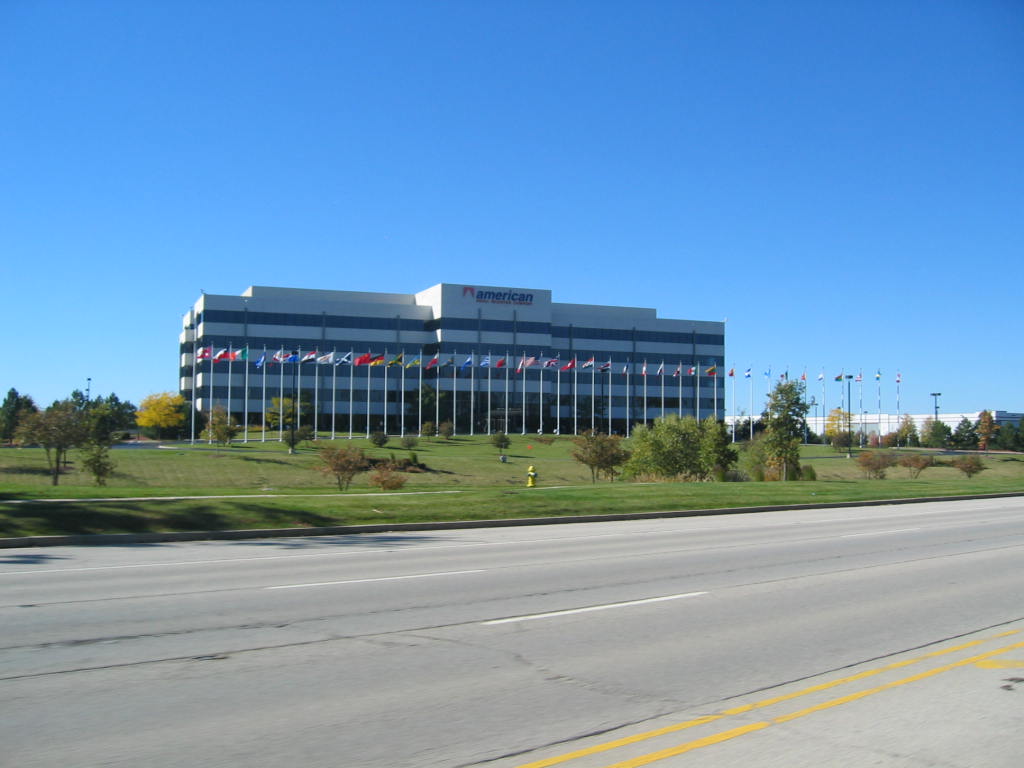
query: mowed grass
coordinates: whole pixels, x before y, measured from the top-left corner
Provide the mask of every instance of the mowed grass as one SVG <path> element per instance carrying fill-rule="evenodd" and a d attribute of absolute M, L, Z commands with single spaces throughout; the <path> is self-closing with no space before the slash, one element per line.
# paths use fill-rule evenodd
<path fill-rule="evenodd" d="M 0 449 L 0 500 L 28 500 L 26 503 L 0 503 L 0 536 L 295 527 L 516 518 L 730 508 L 784 504 L 807 504 L 1024 491 L 1024 455 L 994 454 L 983 456 L 987 470 L 970 479 L 951 466 L 933 466 L 913 480 L 903 468 L 892 468 L 886 480 L 866 480 L 854 461 L 823 447 L 805 447 L 804 462 L 816 467 L 817 482 L 664 483 L 590 482 L 590 471 L 571 458 L 571 441 L 565 437 L 549 443 L 514 435 L 504 464 L 485 436 L 447 441 L 421 439 L 413 450 L 428 471 L 408 474 L 403 490 L 384 494 L 370 485 L 368 473 L 360 474 L 347 493 L 339 493 L 333 479 L 316 471 L 317 450 L 306 446 L 293 456 L 279 443 L 251 443 L 226 447 L 176 445 L 160 449 L 121 448 L 111 451 L 118 470 L 106 487 L 98 487 L 76 466 L 77 452 L 71 452 L 71 465 L 57 487 L 50 486 L 43 451 L 36 449 Z M 379 450 L 361 439 L 351 441 L 375 457 L 409 457 L 393 437 L 391 445 Z M 538 489 L 525 489 L 526 471 L 532 463 L 541 476 Z M 204 498 L 139 500 L 130 497 L 200 496 Z M 952 457 L 936 456 L 943 464 Z"/>

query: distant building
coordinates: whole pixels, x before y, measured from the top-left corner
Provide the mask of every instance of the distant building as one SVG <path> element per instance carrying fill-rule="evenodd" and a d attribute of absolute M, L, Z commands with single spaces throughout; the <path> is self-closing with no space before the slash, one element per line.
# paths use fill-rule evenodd
<path fill-rule="evenodd" d="M 867 439 L 872 435 L 883 435 L 895 432 L 908 414 L 882 413 L 873 412 L 851 413 L 852 430 L 857 434 L 863 433 Z M 937 419 L 954 431 L 964 417 L 973 424 L 977 422 L 982 411 L 977 411 L 962 413 L 945 413 L 940 411 Z M 1024 419 L 1024 414 L 999 410 L 992 410 L 993 417 L 997 425 L 1010 423 L 1016 426 Z M 816 415 L 812 412 L 806 418 L 808 429 L 818 435 L 824 434 L 827 416 Z M 934 412 L 920 414 L 909 414 L 920 434 L 925 420 L 936 418 Z M 726 418 L 726 423 L 732 425 L 732 416 Z M 744 415 L 739 421 L 746 421 Z"/>
<path fill-rule="evenodd" d="M 701 416 L 724 413 L 724 322 L 659 318 L 655 309 L 553 302 L 551 290 L 440 283 L 415 295 L 252 286 L 239 296 L 203 294 L 184 317 L 180 343 L 180 392 L 200 415 L 221 404 L 240 420 L 258 426 L 275 397 L 299 397 L 313 410 L 305 416 L 322 432 L 385 430 L 392 433 L 417 432 L 423 421 L 454 420 L 459 433 L 493 431 L 573 433 L 592 428 L 625 433 L 638 423 L 668 413 Z"/>

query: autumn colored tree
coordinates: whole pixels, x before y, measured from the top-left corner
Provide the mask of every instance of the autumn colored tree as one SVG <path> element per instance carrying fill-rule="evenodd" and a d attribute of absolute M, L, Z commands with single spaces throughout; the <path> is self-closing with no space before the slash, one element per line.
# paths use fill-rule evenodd
<path fill-rule="evenodd" d="M 186 400 L 179 394 L 174 394 L 170 392 L 148 394 L 141 402 L 136 415 L 136 422 L 139 427 L 152 430 L 157 438 L 163 437 L 169 432 L 178 430 L 184 425 L 186 417 Z"/>
<path fill-rule="evenodd" d="M 336 447 L 327 445 L 321 448 L 319 452 L 320 463 L 317 469 L 325 474 L 334 476 L 341 492 L 347 490 L 354 477 L 367 468 L 368 462 L 362 450 L 355 446 L 346 446 Z"/>
<path fill-rule="evenodd" d="M 897 446 L 910 447 L 916 447 L 920 443 L 919 436 L 916 424 L 913 419 L 909 414 L 905 414 L 903 417 L 897 430 Z"/>
<path fill-rule="evenodd" d="M 980 450 L 987 452 L 990 442 L 998 429 L 991 411 L 987 410 L 983 410 L 979 415 L 975 430 L 978 440 L 978 446 Z"/>
<path fill-rule="evenodd" d="M 850 446 L 852 442 L 852 434 L 849 428 L 851 421 L 851 413 L 837 407 L 831 410 L 826 418 L 825 429 L 826 441 L 837 450 L 844 449 Z"/>
<path fill-rule="evenodd" d="M 917 453 L 911 453 L 900 457 L 898 461 L 899 465 L 907 469 L 911 478 L 916 479 L 924 469 L 933 466 L 934 462 L 934 458 L 931 454 Z"/>
<path fill-rule="evenodd" d="M 622 445 L 622 437 L 615 435 L 608 435 L 592 430 L 588 430 L 581 434 L 571 439 L 575 446 L 571 453 L 572 458 L 590 468 L 593 484 L 599 474 L 604 474 L 612 481 L 616 475 L 618 467 L 625 463 L 630 457 L 630 453 Z"/>
<path fill-rule="evenodd" d="M 986 468 L 980 457 L 976 455 L 967 455 L 963 456 L 958 456 L 951 460 L 951 465 L 958 469 L 969 478 L 985 470 Z"/>

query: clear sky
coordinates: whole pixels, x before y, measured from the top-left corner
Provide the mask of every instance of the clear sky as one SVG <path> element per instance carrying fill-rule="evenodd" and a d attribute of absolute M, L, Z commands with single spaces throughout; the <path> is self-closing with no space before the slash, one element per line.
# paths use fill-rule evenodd
<path fill-rule="evenodd" d="M 883 372 L 883 410 L 895 411 L 895 374 L 902 372 L 902 411 L 929 412 L 938 391 L 942 411 L 1024 410 L 1020 293 L 1024 278 L 1024 4 L 1018 0 L 689 0 L 601 2 L 597 0 L 357 2 L 218 0 L 0 0 L 0 256 L 5 345 L 0 382 L 47 404 L 76 388 L 133 399 L 176 388 L 180 319 L 202 292 L 240 294 L 249 284 L 412 293 L 441 282 L 552 289 L 554 301 L 653 307 L 665 318 L 727 320 L 726 367 L 752 368 L 761 394 L 766 370 L 815 379 L 824 370 L 833 404 L 836 373 L 864 371 L 866 408 L 875 410 L 875 370 Z M 747 404 L 746 383 L 739 380 L 740 407 Z"/>

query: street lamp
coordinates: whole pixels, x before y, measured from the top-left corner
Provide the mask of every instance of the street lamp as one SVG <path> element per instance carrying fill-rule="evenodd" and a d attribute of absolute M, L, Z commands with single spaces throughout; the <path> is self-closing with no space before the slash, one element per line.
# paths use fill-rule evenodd
<path fill-rule="evenodd" d="M 934 398 L 934 416 L 936 421 L 938 421 L 938 408 L 939 410 L 938 401 L 938 397 L 940 397 L 942 393 L 937 392 L 933 392 L 929 394 Z"/>
<path fill-rule="evenodd" d="M 847 405 L 847 433 L 848 439 L 847 454 L 847 458 L 852 458 L 852 443 L 853 439 L 852 424 L 852 405 L 851 386 L 854 376 L 850 374 L 845 375 L 847 386 L 847 397 L 846 401 Z"/>

